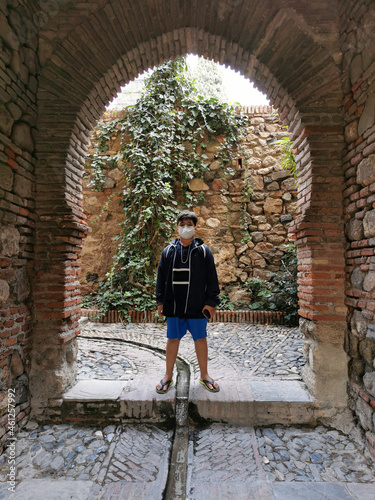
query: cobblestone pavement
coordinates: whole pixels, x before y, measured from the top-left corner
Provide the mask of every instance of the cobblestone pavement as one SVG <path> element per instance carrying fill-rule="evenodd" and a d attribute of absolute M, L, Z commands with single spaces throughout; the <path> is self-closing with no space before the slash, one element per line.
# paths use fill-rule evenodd
<path fill-rule="evenodd" d="M 314 429 L 289 427 L 264 428 L 232 427 L 213 423 L 209 428 L 196 430 L 191 433 L 190 444 L 189 475 L 187 489 L 187 500 L 234 498 L 238 499 L 255 498 L 279 498 L 276 483 L 289 484 L 295 482 L 309 484 L 310 491 L 305 498 L 328 499 L 356 498 L 354 485 L 366 484 L 366 490 L 358 488 L 358 498 L 373 500 L 375 496 L 375 470 L 373 461 L 364 453 L 362 444 L 349 439 L 337 431 L 319 427 Z M 263 484 L 262 494 L 251 496 L 254 485 Z M 289 493 L 284 499 L 302 498 L 301 491 L 295 496 Z M 320 492 L 310 493 L 319 484 Z M 215 484 L 220 484 L 222 488 L 216 489 Z"/>
<path fill-rule="evenodd" d="M 190 431 L 187 495 L 188 500 L 299 500 L 303 498 L 314 500 L 375 500 L 375 468 L 360 439 L 346 436 L 337 431 L 319 427 L 314 429 L 278 426 L 271 428 L 235 427 L 227 425 L 214 424 L 206 428 L 194 428 Z M 162 499 L 167 479 L 173 432 L 165 428 L 148 425 L 110 425 L 103 428 L 72 425 L 40 425 L 30 421 L 26 428 L 18 434 L 16 443 L 17 493 L 8 492 L 7 475 L 9 471 L 7 452 L 0 457 L 0 499 L 25 500 L 44 497 L 48 500 L 83 499 Z M 209 341 L 210 357 L 224 359 L 226 363 L 224 371 L 234 369 L 249 377 L 271 377 L 300 380 L 300 369 L 303 364 L 301 335 L 296 328 L 214 323 L 209 325 Z M 141 369 L 145 370 L 143 349 L 134 349 L 135 344 L 165 348 L 165 326 L 151 325 L 105 325 L 87 324 L 79 341 L 78 378 L 129 380 Z M 180 354 L 193 361 L 194 355 L 193 342 L 187 337 L 181 344 Z M 128 347 L 127 343 L 115 341 L 116 337 L 134 343 Z"/>
<path fill-rule="evenodd" d="M 208 330 L 209 359 L 213 360 L 218 356 L 224 360 L 224 366 L 240 371 L 242 376 L 251 377 L 274 377 L 291 380 L 301 380 L 301 369 L 305 362 L 303 355 L 303 336 L 298 329 L 282 326 L 277 326 L 238 324 L 209 323 Z M 144 345 L 164 349 L 166 342 L 166 326 L 149 324 L 105 325 L 90 323 L 83 328 L 82 335 L 93 337 L 103 337 L 138 342 Z M 122 346 L 115 348 L 115 369 L 111 357 L 102 355 L 100 351 L 89 354 L 82 352 L 81 358 L 90 363 L 91 375 L 102 372 L 115 377 L 124 371 L 120 368 L 121 363 L 116 362 L 119 358 L 126 363 Z M 197 369 L 194 346 L 191 336 L 187 334 L 182 340 L 180 345 L 179 354 L 187 359 L 192 366 Z M 84 340 L 80 338 L 80 345 L 85 352 L 87 344 Z"/>
<path fill-rule="evenodd" d="M 17 482 L 33 479 L 59 479 L 79 481 L 89 481 L 97 486 L 97 498 L 107 498 L 104 492 L 112 483 L 123 482 L 130 484 L 146 483 L 159 484 L 159 496 L 153 497 L 161 499 L 168 472 L 168 463 L 172 440 L 172 431 L 153 426 L 142 425 L 130 426 L 108 426 L 103 429 L 98 427 L 86 427 L 71 425 L 46 425 L 40 426 L 34 422 L 29 422 L 24 430 L 18 434 L 16 444 L 16 454 Z M 13 494 L 7 490 L 7 456 L 5 452 L 0 458 L 0 498 L 13 498 Z M 102 494 L 99 487 L 103 487 Z"/>

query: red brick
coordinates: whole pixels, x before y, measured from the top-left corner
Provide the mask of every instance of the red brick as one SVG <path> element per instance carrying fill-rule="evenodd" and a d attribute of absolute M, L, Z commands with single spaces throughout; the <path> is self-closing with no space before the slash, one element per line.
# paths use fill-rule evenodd
<path fill-rule="evenodd" d="M 8 158 L 7 165 L 13 169 L 13 170 L 17 170 L 18 166 L 18 165 L 12 158 Z"/>

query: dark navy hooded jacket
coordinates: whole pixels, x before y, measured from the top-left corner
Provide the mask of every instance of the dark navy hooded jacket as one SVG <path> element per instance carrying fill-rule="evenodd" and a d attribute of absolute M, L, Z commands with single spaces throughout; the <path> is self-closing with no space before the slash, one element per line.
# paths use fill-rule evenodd
<path fill-rule="evenodd" d="M 192 243 L 192 247 L 189 258 L 190 264 L 190 278 L 189 282 L 186 302 L 183 317 L 190 318 L 204 318 L 202 310 L 205 305 L 216 307 L 220 302 L 219 296 L 220 290 L 213 256 L 211 252 L 201 239 L 195 238 Z M 172 277 L 178 239 L 175 239 L 163 250 L 158 269 L 156 289 L 156 294 L 157 304 L 163 304 L 163 314 L 168 317 L 175 317 L 176 308 Z"/>

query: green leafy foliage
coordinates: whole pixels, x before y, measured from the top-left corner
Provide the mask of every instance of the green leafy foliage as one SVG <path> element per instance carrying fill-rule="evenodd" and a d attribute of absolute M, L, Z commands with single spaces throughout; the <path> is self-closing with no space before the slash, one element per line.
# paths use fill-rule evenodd
<path fill-rule="evenodd" d="M 278 145 L 282 154 L 281 164 L 284 170 L 290 172 L 293 176 L 295 180 L 296 186 L 298 183 L 296 165 L 296 161 L 293 152 L 293 143 L 290 139 L 288 135 L 285 136 L 278 140 L 273 142 L 272 144 Z M 283 128 L 287 131 L 287 126 Z"/>
<path fill-rule="evenodd" d="M 284 254 L 282 258 L 282 271 L 277 273 L 273 273 L 269 281 L 256 278 L 252 278 L 247 281 L 246 285 L 251 294 L 252 301 L 249 309 L 260 310 L 268 310 L 283 311 L 286 313 L 285 318 L 287 324 L 296 324 L 298 321 L 298 307 L 297 262 L 296 247 L 292 244 L 284 245 Z"/>
<path fill-rule="evenodd" d="M 110 161 L 114 166 L 121 159 L 125 183 L 122 195 L 122 201 L 125 219 L 121 227 L 118 250 L 107 280 L 100 285 L 99 293 L 92 301 L 104 311 L 115 309 L 124 311 L 129 309 L 150 310 L 155 307 L 154 294 L 156 269 L 162 248 L 175 225 L 176 214 L 182 207 L 190 207 L 199 201 L 188 188 L 190 179 L 202 176 L 208 165 L 206 151 L 207 145 L 215 142 L 220 135 L 222 139 L 218 155 L 229 170 L 235 149 L 239 147 L 247 119 L 235 107 L 212 98 L 194 97 L 194 85 L 186 76 L 186 63 L 183 58 L 165 63 L 156 69 L 145 81 L 145 90 L 135 105 L 127 108 L 125 116 L 109 123 L 99 123 L 99 131 L 95 137 L 96 150 L 90 159 L 96 190 L 103 186 L 103 166 Z M 110 158 L 107 153 L 112 134 L 121 132 L 122 141 L 119 155 Z"/>

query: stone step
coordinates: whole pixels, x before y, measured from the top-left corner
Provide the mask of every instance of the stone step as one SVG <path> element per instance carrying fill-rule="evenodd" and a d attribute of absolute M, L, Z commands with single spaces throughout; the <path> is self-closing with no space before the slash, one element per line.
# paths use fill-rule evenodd
<path fill-rule="evenodd" d="M 229 423 L 233 425 L 254 426 L 265 426 L 277 424 L 286 425 L 298 424 L 312 425 L 316 423 L 315 413 L 316 407 L 313 399 L 302 382 L 296 381 L 268 379 L 252 379 L 226 379 L 225 384 L 221 383 L 221 390 L 217 393 L 211 393 L 196 381 L 190 386 L 189 409 L 190 416 L 195 420 Z"/>
<path fill-rule="evenodd" d="M 138 422 L 147 423 L 174 423 L 174 418 L 176 405 L 174 387 L 165 395 L 158 396 L 155 391 L 154 380 L 143 374 L 139 374 L 129 381 L 104 380 L 91 379 L 87 380 L 81 380 L 63 396 L 63 403 L 61 409 L 61 417 L 63 421 L 77 422 L 81 421 L 97 423 L 116 423 L 125 422 L 134 423 Z"/>
<path fill-rule="evenodd" d="M 315 421 L 314 411 L 315 407 L 314 402 L 302 382 L 296 381 L 251 379 L 247 380 L 233 380 L 227 379 L 218 393 L 211 393 L 196 381 L 189 388 L 189 416 L 198 423 L 209 422 L 223 422 L 235 425 L 266 425 L 281 424 L 285 425 L 298 424 L 314 425 Z M 144 374 L 140 374 L 129 381 L 101 380 L 81 380 L 64 395 L 61 411 L 62 421 L 82 421 L 100 423 L 138 422 L 147 423 L 166 423 L 173 424 L 176 413 L 176 385 L 165 395 L 156 394 L 153 381 Z"/>

